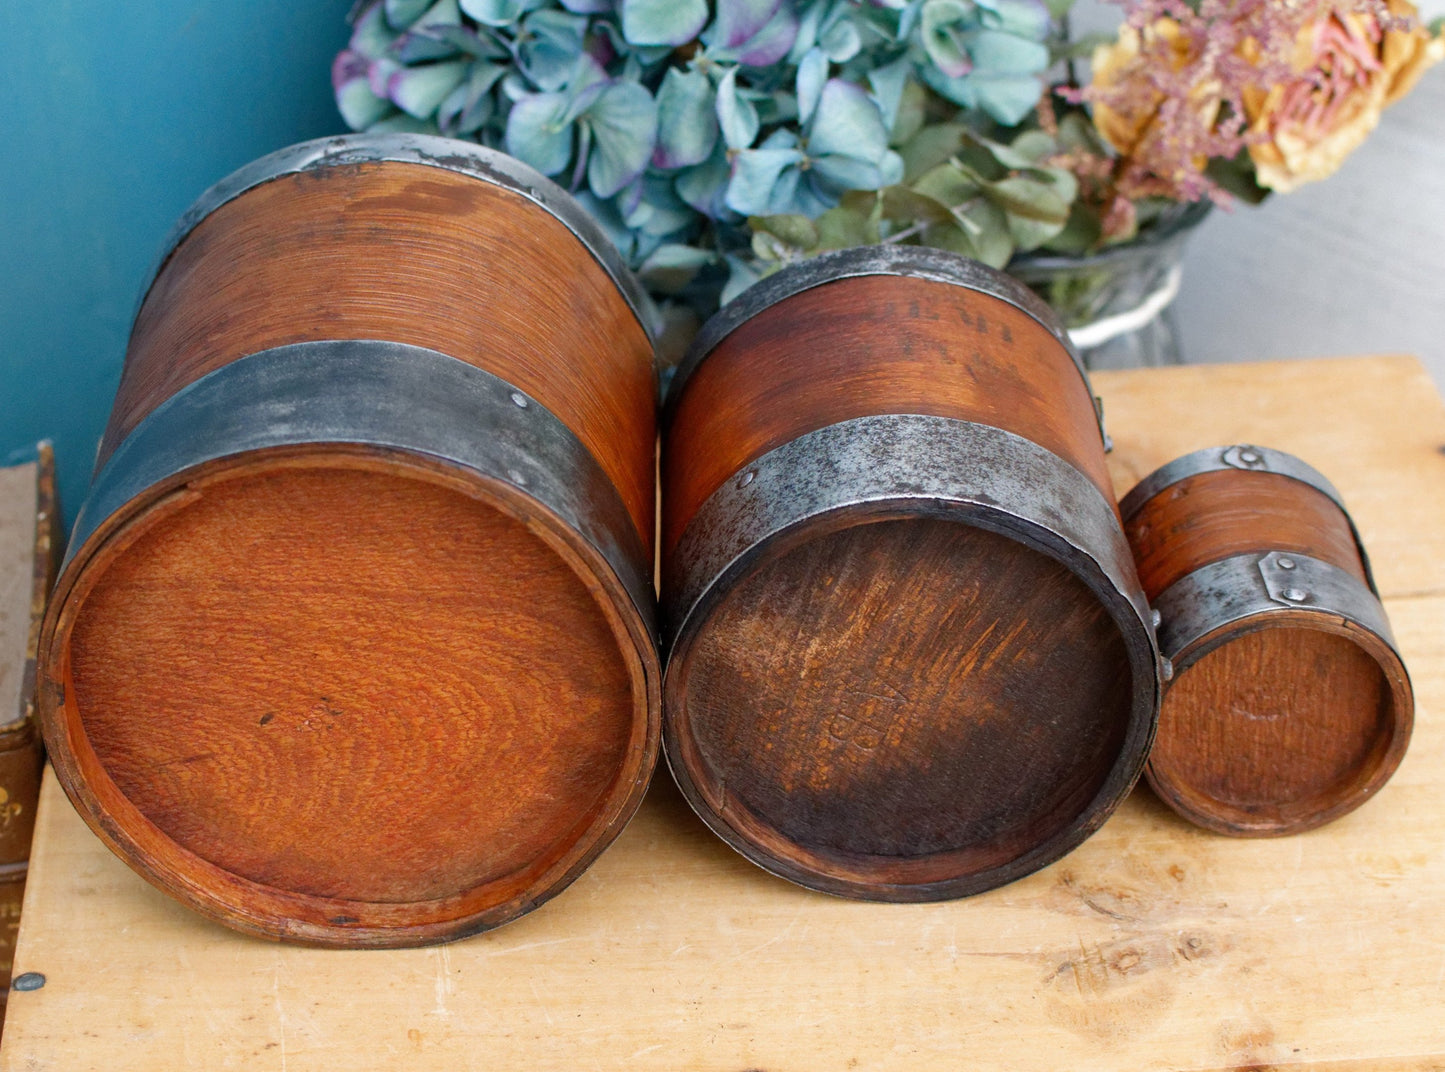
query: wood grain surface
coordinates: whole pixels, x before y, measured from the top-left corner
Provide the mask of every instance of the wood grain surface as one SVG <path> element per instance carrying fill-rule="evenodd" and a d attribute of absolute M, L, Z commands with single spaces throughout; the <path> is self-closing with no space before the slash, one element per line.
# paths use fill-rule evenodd
<path fill-rule="evenodd" d="M 1144 590 L 1151 601 L 1190 571 L 1234 555 L 1273 550 L 1294 552 L 1314 557 L 1343 569 L 1364 583 L 1365 575 L 1349 520 L 1327 495 L 1303 483 L 1280 474 L 1222 470 L 1199 474 L 1171 485 L 1142 506 L 1124 525 Z"/>
<path fill-rule="evenodd" d="M 238 458 L 162 498 L 86 564 L 52 628 L 69 640 L 45 666 L 42 682 L 53 759 L 67 787 L 123 858 L 190 906 L 255 934 L 345 945 L 405 944 L 451 937 L 505 922 L 566 885 L 610 841 L 635 806 L 657 751 L 657 673 L 649 641 L 619 609 L 627 595 L 587 581 L 576 537 L 501 484 L 492 497 L 442 465 L 359 448 L 308 448 Z"/>
<path fill-rule="evenodd" d="M 144 414 L 186 384 L 237 358 L 275 346 L 313 340 L 376 339 L 427 347 L 484 368 L 539 400 L 577 435 L 613 480 L 648 547 L 652 538 L 655 381 L 649 340 L 615 283 L 562 222 L 519 195 L 470 176 L 422 165 L 389 162 L 317 168 L 272 180 L 219 207 L 196 226 L 165 263 L 137 317 L 112 415 L 99 455 L 100 465 Z"/>
<path fill-rule="evenodd" d="M 1158 735 L 1146 771 L 1159 795 L 1187 817 L 1218 832 L 1260 836 L 1296 833 L 1334 819 L 1362 802 L 1396 769 L 1409 736 L 1410 706 L 1401 711 L 1398 697 L 1376 656 L 1355 637 L 1322 630 L 1300 615 L 1232 637 L 1181 671 L 1165 696 Z"/>
<path fill-rule="evenodd" d="M 706 804 L 768 859 L 872 890 L 871 896 L 907 897 L 893 886 L 922 886 L 984 875 L 1050 843 L 1089 813 L 1118 760 L 1130 722 L 1132 674 L 1122 637 L 1098 598 L 1062 564 L 1001 535 L 946 520 L 913 518 L 852 525 L 776 555 L 726 595 L 678 673 L 668 676 L 666 701 L 676 701 L 672 743 Z"/>
<path fill-rule="evenodd" d="M 897 276 L 867 276 L 840 280 L 802 292 L 759 313 L 719 342 L 688 381 L 668 430 L 663 458 L 663 549 L 672 549 L 701 502 L 751 460 L 806 433 L 840 421 L 871 414 L 910 413 L 976 421 L 1020 434 L 1071 462 L 1109 494 L 1110 488 L 1091 396 L 1065 349 L 1037 321 L 1001 300 L 951 284 Z"/>
<path fill-rule="evenodd" d="M 1024 881 L 960 903 L 864 905 L 809 892 L 767 875 L 722 846 L 660 778 L 627 833 L 572 889 L 514 925 L 452 945 L 418 950 L 343 952 L 274 946 L 225 930 L 183 909 L 130 873 L 82 824 L 51 779 L 46 785 L 17 970 L 44 974 L 43 988 L 13 995 L 0 1061 L 6 1072 L 165 1072 L 183 1069 L 267 1070 L 532 1068 L 702 1072 L 961 1069 L 1007 1072 L 1287 1069 L 1316 1072 L 1437 1072 L 1445 1067 L 1445 845 L 1445 495 L 1445 411 L 1415 362 L 1389 359 L 1170 370 L 1097 376 L 1120 447 L 1110 459 L 1121 491 L 1163 462 L 1200 446 L 1256 440 L 1302 455 L 1339 485 L 1373 548 L 1391 619 L 1416 682 L 1419 712 L 1415 742 L 1395 778 L 1368 804 L 1330 826 L 1285 840 L 1226 839 L 1187 825 L 1142 788 L 1076 853 Z"/>

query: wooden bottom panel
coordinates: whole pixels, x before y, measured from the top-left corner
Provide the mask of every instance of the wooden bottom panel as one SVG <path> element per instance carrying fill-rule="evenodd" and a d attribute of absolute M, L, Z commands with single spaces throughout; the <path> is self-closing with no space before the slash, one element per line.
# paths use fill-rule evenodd
<path fill-rule="evenodd" d="M 578 840 L 635 784 L 648 707 L 615 620 L 569 562 L 525 522 L 458 490 L 358 463 L 318 460 L 216 481 L 164 507 L 92 578 L 69 635 L 69 718 L 95 793 L 122 826 L 137 825 L 227 875 L 284 895 L 414 909 L 417 923 L 473 914 L 519 896 L 560 860 L 579 851 Z"/>
<path fill-rule="evenodd" d="M 1226 640 L 1180 672 L 1165 696 L 1158 733 L 1147 770 L 1156 789 L 1187 816 L 1219 831 L 1239 833 L 1285 833 L 1311 826 L 1362 800 L 1386 760 L 1398 715 L 1394 711 L 1395 696 L 1379 664 L 1351 638 L 1293 623 L 1249 632 Z"/>
<path fill-rule="evenodd" d="M 999 867 L 1051 840 L 1088 810 L 1115 765 L 1129 722 L 1132 679 L 1122 637 L 1099 600 L 1061 564 L 1004 536 L 948 521 L 909 519 L 857 525 L 809 541 L 773 559 L 741 583 L 702 627 L 675 695 L 684 710 L 673 713 L 689 772 L 711 808 L 767 853 L 817 873 L 861 883 L 934 883 Z"/>

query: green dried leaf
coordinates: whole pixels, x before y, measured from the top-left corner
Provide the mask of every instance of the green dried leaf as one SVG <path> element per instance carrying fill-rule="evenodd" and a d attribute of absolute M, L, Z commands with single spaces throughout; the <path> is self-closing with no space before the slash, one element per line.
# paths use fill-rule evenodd
<path fill-rule="evenodd" d="M 951 218 L 950 206 L 929 195 L 902 185 L 894 185 L 881 190 L 882 217 L 892 222 L 905 224 L 921 221 L 936 223 L 945 221 Z"/>
<path fill-rule="evenodd" d="M 923 127 L 899 150 L 905 166 L 905 182 L 911 183 L 919 177 L 951 159 L 962 146 L 969 132 L 966 127 L 956 123 L 944 123 Z"/>
<path fill-rule="evenodd" d="M 1016 250 L 1022 252 L 1030 251 L 1040 247 L 1062 230 L 1062 226 L 1056 223 L 1034 220 L 1009 214 L 1007 218 L 1010 237 Z"/>
<path fill-rule="evenodd" d="M 996 227 L 986 228 L 975 225 L 971 231 L 958 222 L 954 222 L 934 225 L 923 232 L 921 244 L 950 251 L 982 262 L 996 268 L 1002 268 L 1012 254 L 1012 244 L 1009 238 L 1006 224 L 1001 223 Z"/>
<path fill-rule="evenodd" d="M 1050 251 L 1068 255 L 1081 256 L 1093 251 L 1099 243 L 1102 235 L 1102 225 L 1097 212 L 1082 203 L 1076 202 L 1071 206 L 1070 216 L 1063 229 L 1043 243 L 1042 247 Z"/>
<path fill-rule="evenodd" d="M 915 191 L 951 207 L 958 206 L 978 197 L 982 191 L 982 185 L 971 175 L 953 164 L 945 164 L 930 171 L 911 184 Z"/>
<path fill-rule="evenodd" d="M 911 80 L 905 84 L 895 117 L 893 129 L 890 138 L 890 145 L 897 147 L 907 143 L 922 130 L 927 117 L 928 94 L 920 84 Z"/>
<path fill-rule="evenodd" d="M 818 246 L 819 234 L 812 220 L 800 214 L 779 215 L 750 217 L 748 222 L 754 233 L 767 233 L 795 249 L 812 250 Z"/>
<path fill-rule="evenodd" d="M 1053 138 L 1042 130 L 1031 130 L 1019 134 L 1008 147 L 1014 155 L 1032 165 L 1037 165 L 1039 161 L 1057 153 L 1058 148 Z"/>
<path fill-rule="evenodd" d="M 995 181 L 1007 177 L 1013 165 L 1000 160 L 997 151 L 1002 150 L 1003 154 L 1011 160 L 1017 160 L 1018 166 L 1029 166 L 1027 162 L 1015 157 L 1006 147 L 989 141 L 971 133 L 965 139 L 963 144 L 954 155 L 954 159 L 986 181 Z"/>
<path fill-rule="evenodd" d="M 1205 170 L 1205 175 L 1228 193 L 1251 205 L 1259 205 L 1269 196 L 1270 190 L 1260 185 L 1257 181 L 1255 168 L 1246 148 L 1232 159 L 1216 158 L 1210 160 Z"/>
<path fill-rule="evenodd" d="M 759 231 L 752 234 L 751 247 L 753 254 L 762 261 L 787 263 L 797 259 L 801 251 L 773 235 L 766 232 Z"/>
<path fill-rule="evenodd" d="M 840 205 L 825 212 L 815 221 L 818 235 L 817 249 L 841 249 L 874 244 L 879 241 L 877 222 L 870 213 L 860 211 L 855 207 Z"/>
<path fill-rule="evenodd" d="M 1037 168 L 1028 170 L 1026 175 L 1051 186 L 1066 204 L 1072 205 L 1078 197 L 1078 178 L 1066 168 Z"/>
<path fill-rule="evenodd" d="M 710 252 L 675 243 L 668 243 L 660 246 L 648 256 L 637 271 L 641 281 L 651 289 L 665 293 L 675 293 L 691 282 L 701 268 L 712 262 L 714 258 Z"/>
<path fill-rule="evenodd" d="M 1061 229 L 1067 220 L 1069 213 L 1068 203 L 1049 185 L 1019 175 L 988 184 L 983 189 L 987 197 L 1011 216 L 1052 225 L 1055 230 Z"/>
<path fill-rule="evenodd" d="M 1102 156 L 1111 156 L 1112 152 L 1087 116 L 1079 112 L 1071 112 L 1059 119 L 1058 141 L 1062 149 L 1071 152 L 1081 152 Z"/>

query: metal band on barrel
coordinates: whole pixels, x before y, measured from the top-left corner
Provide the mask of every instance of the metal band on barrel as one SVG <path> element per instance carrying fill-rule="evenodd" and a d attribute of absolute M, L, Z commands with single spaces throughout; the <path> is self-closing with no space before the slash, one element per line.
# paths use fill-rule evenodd
<path fill-rule="evenodd" d="M 1261 555 L 1256 553 L 1232 556 L 1197 569 L 1169 586 L 1156 600 L 1153 607 L 1161 617 L 1157 635 L 1162 654 L 1172 662 L 1207 635 L 1251 619 L 1291 609 L 1311 611 L 1324 616 L 1345 620 L 1375 634 L 1399 655 L 1393 635 L 1380 600 L 1353 575 L 1336 566 L 1305 555 L 1276 551 Z"/>
<path fill-rule="evenodd" d="M 1005 302 L 1032 318 L 1055 338 L 1072 359 L 1094 403 L 1102 437 L 1109 442 L 1103 427 L 1102 409 L 1090 386 L 1087 370 L 1080 355 L 1052 309 L 1028 287 L 1009 276 L 961 256 L 930 247 L 874 245 L 843 250 L 814 257 L 757 282 L 728 304 L 706 322 L 677 368 L 667 392 L 665 422 L 669 420 L 686 383 L 710 352 L 743 323 L 774 305 L 805 291 L 844 279 L 879 275 L 908 277 L 958 286 Z"/>
<path fill-rule="evenodd" d="M 1166 464 L 1144 478 L 1120 501 L 1120 512 L 1126 523 L 1160 492 L 1183 480 L 1209 472 L 1233 470 L 1270 473 L 1287 477 L 1308 485 L 1331 499 L 1344 515 L 1352 533 L 1370 591 L 1378 594 L 1367 552 L 1340 493 L 1322 473 L 1294 455 L 1274 449 L 1245 444 L 1206 448 L 1189 453 Z"/>
<path fill-rule="evenodd" d="M 474 143 L 432 135 L 405 133 L 359 133 L 304 142 L 279 150 L 242 167 L 204 192 L 171 229 L 137 302 L 137 312 L 167 259 L 185 238 L 206 216 L 247 191 L 282 176 L 341 166 L 383 162 L 409 163 L 457 172 L 519 194 L 552 215 L 572 232 L 617 285 L 650 340 L 654 338 L 655 310 L 648 295 L 596 220 L 564 189 L 525 164 L 505 154 Z"/>
<path fill-rule="evenodd" d="M 99 528 L 149 489 L 211 461 L 269 448 L 321 444 L 365 445 L 392 448 L 440 460 L 517 487 L 576 530 L 611 567 L 654 637 L 656 629 L 649 556 L 617 489 L 581 441 L 556 416 L 505 380 L 440 352 L 404 344 L 366 340 L 309 342 L 279 347 L 241 358 L 195 381 L 159 405 L 132 430 L 99 473 L 76 521 L 64 568 L 68 568 Z"/>
<path fill-rule="evenodd" d="M 897 505 L 912 513 L 956 519 L 1007 535 L 1070 565 L 1102 599 L 1126 633 L 1133 627 L 1121 619 L 1127 612 L 1153 649 L 1152 620 L 1140 588 L 1130 550 L 1109 503 L 1091 480 L 1067 462 L 1027 439 L 998 428 L 949 418 L 917 415 L 874 415 L 841 422 L 802 436 L 762 456 L 715 491 L 697 511 L 667 563 L 667 643 L 672 646 L 711 592 L 726 589 L 725 577 L 746 566 L 753 550 L 785 531 L 819 516 L 864 505 Z M 1077 570 L 1081 562 L 1093 563 L 1093 572 Z"/>

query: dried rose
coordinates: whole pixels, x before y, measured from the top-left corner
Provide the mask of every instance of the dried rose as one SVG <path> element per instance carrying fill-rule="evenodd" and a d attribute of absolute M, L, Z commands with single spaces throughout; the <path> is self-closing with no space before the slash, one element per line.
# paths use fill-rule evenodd
<path fill-rule="evenodd" d="M 1260 184 L 1284 193 L 1332 174 L 1377 125 L 1382 109 L 1408 92 L 1425 68 L 1445 56 L 1445 37 L 1433 37 L 1419 25 L 1416 9 L 1408 0 L 1387 0 L 1391 26 L 1370 12 L 1332 10 L 1300 29 L 1293 63 L 1298 77 L 1266 88 L 1248 88 L 1242 96 L 1250 125 L 1250 152 Z"/>
<path fill-rule="evenodd" d="M 1218 136 L 1223 99 L 1219 76 L 1204 48 L 1209 42 L 1198 26 L 1185 26 L 1173 18 L 1159 17 L 1141 27 L 1124 24 L 1115 42 L 1097 47 L 1092 57 L 1093 82 L 1085 97 L 1093 103 L 1094 124 L 1104 139 L 1118 151 L 1122 164 L 1117 180 L 1120 195 L 1131 198 L 1154 195 L 1193 201 L 1209 193 L 1211 185 L 1203 175 L 1209 159 L 1224 147 Z"/>

